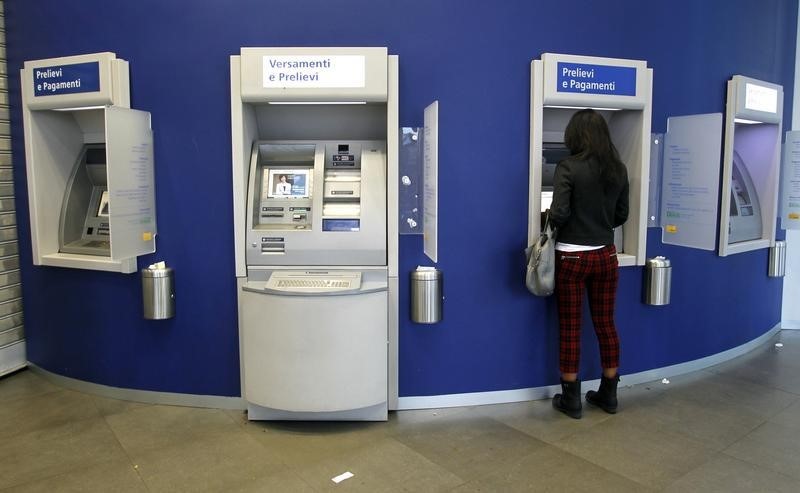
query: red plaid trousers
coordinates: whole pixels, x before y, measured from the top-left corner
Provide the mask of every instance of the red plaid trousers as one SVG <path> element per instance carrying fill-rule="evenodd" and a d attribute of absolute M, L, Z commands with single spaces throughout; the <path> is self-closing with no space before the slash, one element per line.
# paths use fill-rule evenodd
<path fill-rule="evenodd" d="M 615 368 L 619 366 L 619 341 L 614 321 L 614 312 L 619 273 L 616 249 L 612 244 L 601 249 L 575 252 L 556 251 L 556 293 L 559 319 L 560 339 L 560 372 L 565 373 L 577 373 L 579 364 L 583 293 L 587 289 L 591 316 L 600 347 L 601 363 L 603 368 Z"/>

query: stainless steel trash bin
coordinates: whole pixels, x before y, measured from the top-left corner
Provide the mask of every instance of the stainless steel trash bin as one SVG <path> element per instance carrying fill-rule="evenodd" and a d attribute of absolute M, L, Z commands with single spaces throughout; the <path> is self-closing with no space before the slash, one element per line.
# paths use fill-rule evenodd
<path fill-rule="evenodd" d="M 172 269 L 165 267 L 156 267 L 152 266 L 141 270 L 143 299 L 143 313 L 145 319 L 154 320 L 168 319 L 174 317 L 175 311 L 174 278 Z"/>
<path fill-rule="evenodd" d="M 643 301 L 645 304 L 658 306 L 670 304 L 671 278 L 671 265 L 670 260 L 662 256 L 658 256 L 646 260 L 644 279 L 644 292 Z"/>
<path fill-rule="evenodd" d="M 776 241 L 774 246 L 770 247 L 769 256 L 769 260 L 768 277 L 785 277 L 786 257 L 786 241 Z"/>
<path fill-rule="evenodd" d="M 410 278 L 411 286 L 411 318 L 413 322 L 424 324 L 431 324 L 439 322 L 442 317 L 443 285 L 442 272 L 436 269 L 418 269 L 411 272 Z"/>

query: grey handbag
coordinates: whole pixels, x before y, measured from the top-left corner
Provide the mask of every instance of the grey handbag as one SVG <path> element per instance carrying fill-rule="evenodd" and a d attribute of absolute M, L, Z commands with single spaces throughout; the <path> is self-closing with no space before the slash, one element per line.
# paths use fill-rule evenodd
<path fill-rule="evenodd" d="M 556 232 L 550 221 L 548 212 L 543 229 L 537 242 L 526 249 L 525 251 L 527 258 L 526 286 L 531 293 L 537 296 L 549 296 L 555 291 L 555 252 Z"/>

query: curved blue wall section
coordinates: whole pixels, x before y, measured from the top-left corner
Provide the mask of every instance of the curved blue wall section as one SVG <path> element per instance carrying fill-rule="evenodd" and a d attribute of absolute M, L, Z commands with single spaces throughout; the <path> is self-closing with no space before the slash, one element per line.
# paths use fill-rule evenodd
<path fill-rule="evenodd" d="M 435 326 L 414 325 L 408 317 L 408 271 L 424 263 L 421 237 L 400 237 L 400 396 L 419 396 L 526 388 L 557 383 L 557 323 L 553 300 L 532 298 L 523 287 L 523 252 L 526 236 L 530 62 L 544 51 L 647 60 L 654 71 L 653 132 L 664 132 L 667 116 L 724 111 L 726 81 L 735 73 L 782 84 L 785 92 L 784 129 L 790 128 L 797 3 L 789 0 L 741 1 L 724 0 L 655 2 L 612 0 L 602 2 L 414 0 L 404 2 L 247 0 L 223 2 L 144 1 L 130 2 L 43 0 L 5 3 L 14 164 L 29 361 L 57 374 L 110 386 L 156 391 L 225 396 L 240 396 L 236 292 L 233 261 L 229 58 L 243 46 L 386 46 L 400 57 L 400 124 L 421 127 L 424 106 L 440 100 L 439 266 L 445 274 L 445 319 Z M 154 126 L 158 225 L 157 254 L 140 259 L 140 267 L 162 258 L 176 270 L 177 316 L 169 321 L 151 322 L 142 319 L 139 276 L 32 266 L 18 73 L 23 61 L 110 50 L 130 62 L 132 107 L 152 112 Z M 673 261 L 672 304 L 661 308 L 641 304 L 642 268 L 622 269 L 617 316 L 622 343 L 621 372 L 632 373 L 706 357 L 748 342 L 769 330 L 780 320 L 781 280 L 767 278 L 767 249 L 721 258 L 712 252 L 662 245 L 659 230 L 649 229 L 647 256 L 665 255 Z M 588 325 L 584 333 L 582 376 L 587 379 L 599 376 L 599 357 Z M 489 176 L 505 185 L 487 207 L 479 185 Z"/>

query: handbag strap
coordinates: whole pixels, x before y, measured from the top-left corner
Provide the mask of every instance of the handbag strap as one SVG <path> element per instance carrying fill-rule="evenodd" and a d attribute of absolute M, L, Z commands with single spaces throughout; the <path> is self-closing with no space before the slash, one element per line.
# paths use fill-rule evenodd
<path fill-rule="evenodd" d="M 547 239 L 553 240 L 555 236 L 556 228 L 551 224 L 550 213 L 550 209 L 547 209 L 545 217 L 545 222 L 540 235 L 540 242 L 544 243 L 546 235 Z"/>

